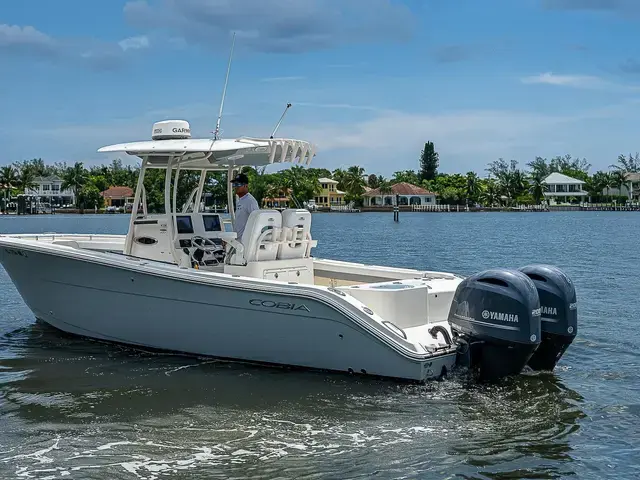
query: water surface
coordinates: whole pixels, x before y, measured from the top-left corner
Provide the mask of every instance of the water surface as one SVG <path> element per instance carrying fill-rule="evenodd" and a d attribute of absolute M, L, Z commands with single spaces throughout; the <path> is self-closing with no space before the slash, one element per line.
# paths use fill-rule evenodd
<path fill-rule="evenodd" d="M 0 478 L 208 478 L 332 478 L 450 478 L 487 479 L 524 478 L 640 478 L 640 395 L 639 368 L 640 256 L 640 214 L 636 212 L 559 212 L 555 213 L 403 213 L 397 225 L 390 214 L 313 214 L 312 234 L 319 242 L 315 256 L 468 274 L 491 267 L 516 267 L 535 262 L 556 264 L 572 277 L 578 290 L 579 312 L 578 336 L 553 374 L 526 374 L 497 386 L 479 386 L 454 378 L 421 386 L 335 374 L 271 369 L 146 352 L 73 337 L 37 322 L 0 267 Z M 0 217 L 0 232 L 41 232 L 126 233 L 129 219 L 123 215 Z"/>

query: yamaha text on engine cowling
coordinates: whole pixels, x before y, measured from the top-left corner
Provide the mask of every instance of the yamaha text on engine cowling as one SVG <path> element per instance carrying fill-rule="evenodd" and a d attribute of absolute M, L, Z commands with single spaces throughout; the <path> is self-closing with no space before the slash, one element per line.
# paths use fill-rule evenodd
<path fill-rule="evenodd" d="M 555 366 L 567 348 L 573 341 L 577 333 L 577 307 L 576 292 L 572 281 L 557 267 L 545 265 L 529 265 L 519 269 L 532 280 L 537 290 L 540 301 L 542 338 L 541 343 L 528 362 L 529 366 L 535 370 L 553 370 Z"/>
<path fill-rule="evenodd" d="M 481 272 L 467 278 L 460 283 L 454 296 L 448 319 L 455 339 L 460 345 L 459 364 L 465 364 L 478 373 L 480 381 L 493 381 L 512 374 L 518 374 L 525 366 L 540 343 L 541 331 L 540 308 L 539 297 L 533 281 L 526 275 L 518 270 L 502 269 L 493 269 Z"/>

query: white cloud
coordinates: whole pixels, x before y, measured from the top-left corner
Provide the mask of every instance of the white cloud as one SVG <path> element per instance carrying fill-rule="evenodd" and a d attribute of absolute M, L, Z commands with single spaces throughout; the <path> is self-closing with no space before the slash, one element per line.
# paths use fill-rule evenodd
<path fill-rule="evenodd" d="M 119 45 L 123 51 L 131 50 L 129 49 L 135 50 L 147 48 L 150 46 L 150 42 L 147 36 L 141 35 L 143 36 L 139 36 L 131 37 L 127 38 L 118 42 Z"/>
<path fill-rule="evenodd" d="M 35 53 L 54 53 L 58 46 L 53 38 L 43 33 L 31 26 L 26 26 L 22 27 L 17 25 L 0 24 L 0 49 L 19 49 L 19 51 L 31 51 Z"/>
<path fill-rule="evenodd" d="M 551 72 L 547 72 L 537 75 L 524 77 L 520 79 L 523 84 L 542 84 L 582 89 L 607 90 L 630 91 L 640 90 L 640 86 L 621 84 L 609 81 L 598 76 L 586 75 L 571 75 L 567 74 L 563 75 L 554 74 Z"/>
<path fill-rule="evenodd" d="M 525 77 L 521 79 L 522 83 L 527 84 L 544 84 L 560 86 L 566 86 L 578 88 L 601 88 L 608 84 L 598 77 L 594 76 L 580 75 L 556 75 L 551 72 L 547 72 L 537 75 Z"/>

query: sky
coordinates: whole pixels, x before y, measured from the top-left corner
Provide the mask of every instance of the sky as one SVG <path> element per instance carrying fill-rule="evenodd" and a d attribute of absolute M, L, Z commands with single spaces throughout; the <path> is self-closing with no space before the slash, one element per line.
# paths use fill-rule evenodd
<path fill-rule="evenodd" d="M 441 173 L 474 171 L 485 177 L 487 164 L 499 158 L 518 160 L 522 167 L 535 158 L 568 154 L 587 159 L 593 172 L 615 163 L 618 155 L 640 151 L 640 0 L 58 0 L 0 1 L 0 165 L 38 157 L 48 163 L 81 161 L 88 167 L 118 158 L 135 165 L 135 158 L 96 153 L 101 146 L 150 138 L 153 122 L 170 119 L 188 120 L 194 137 L 211 137 L 218 115 L 233 33 L 236 39 L 221 127 L 222 137 L 269 136 L 288 102 L 293 103 L 277 135 L 306 140 L 318 145 L 312 166 L 332 169 L 360 164 L 367 172 L 390 177 L 396 170 L 417 169 L 424 142 L 433 141 L 439 154 Z"/>

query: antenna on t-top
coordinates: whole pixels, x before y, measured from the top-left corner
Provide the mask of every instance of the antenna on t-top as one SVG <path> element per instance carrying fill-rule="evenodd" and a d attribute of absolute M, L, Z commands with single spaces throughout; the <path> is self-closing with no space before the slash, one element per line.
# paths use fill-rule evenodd
<path fill-rule="evenodd" d="M 217 140 L 219 135 L 220 130 L 220 126 L 224 103 L 231 65 L 232 58 L 233 54 L 236 32 L 233 33 L 232 44 L 229 59 L 225 82 L 222 97 L 219 113 L 214 134 L 214 139 Z"/>
<path fill-rule="evenodd" d="M 282 121 L 288 110 L 292 105 L 291 103 L 287 103 L 287 104 L 283 113 L 275 128 L 270 137 L 270 139 L 273 139 Z"/>

